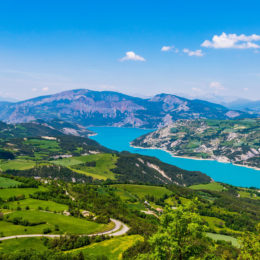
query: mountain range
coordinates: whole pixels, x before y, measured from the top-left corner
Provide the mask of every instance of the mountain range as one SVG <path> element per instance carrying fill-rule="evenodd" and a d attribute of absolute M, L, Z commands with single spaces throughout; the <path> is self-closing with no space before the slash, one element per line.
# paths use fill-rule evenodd
<path fill-rule="evenodd" d="M 256 113 L 260 113 L 260 100 L 258 100 L 254 101 L 245 99 L 239 99 L 232 102 L 226 104 L 226 108 L 227 107 L 231 109 L 237 109 L 245 112 L 249 112 L 252 113 L 252 112 Z"/>
<path fill-rule="evenodd" d="M 217 119 L 236 119 L 254 116 L 242 111 L 229 109 L 221 105 L 201 100 L 193 100 L 169 94 L 159 94 L 151 98 L 144 99 L 110 91 L 95 91 L 84 89 L 79 89 L 62 92 L 52 95 L 38 97 L 16 103 L 0 102 L 0 120 L 9 123 L 15 123 L 28 122 L 39 119 L 47 121 L 55 119 L 60 119 L 85 126 L 108 126 L 131 127 L 156 128 L 165 126 L 179 119 L 196 119 L 200 118 Z"/>

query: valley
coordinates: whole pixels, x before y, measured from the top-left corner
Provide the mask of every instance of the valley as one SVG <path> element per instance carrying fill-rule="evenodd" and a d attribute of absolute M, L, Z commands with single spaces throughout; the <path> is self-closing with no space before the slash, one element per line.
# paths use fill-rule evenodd
<path fill-rule="evenodd" d="M 212 250 L 221 258 L 227 252 L 238 257 L 244 245 L 243 240 L 249 232 L 253 235 L 260 216 L 260 194 L 258 188 L 238 187 L 216 181 L 190 164 L 191 171 L 161 157 L 151 149 L 138 149 L 131 147 L 130 142 L 144 133 L 154 133 L 150 130 L 112 127 L 93 127 L 85 131 L 77 125 L 63 121 L 47 122 L 37 120 L 29 123 L 13 124 L 0 123 L 0 259 L 21 259 L 22 257 L 50 259 L 137 259 L 140 254 L 152 254 L 151 241 L 159 233 L 165 215 L 181 217 L 186 212 L 194 211 L 194 221 L 199 220 L 203 229 L 199 240 L 205 246 L 205 250 L 198 251 L 200 255 L 211 254 Z M 65 132 L 61 125 L 70 125 L 70 129 L 79 129 L 76 131 Z M 168 153 L 163 153 L 172 158 Z M 211 249 L 213 244 L 215 249 Z"/>

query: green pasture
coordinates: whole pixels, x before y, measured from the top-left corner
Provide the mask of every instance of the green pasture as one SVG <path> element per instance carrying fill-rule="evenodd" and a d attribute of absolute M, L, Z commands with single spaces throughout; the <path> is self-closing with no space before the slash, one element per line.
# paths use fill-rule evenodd
<path fill-rule="evenodd" d="M 29 209 L 36 210 L 40 207 L 44 210 L 48 207 L 48 211 L 57 212 L 63 212 L 64 210 L 68 210 L 68 206 L 63 204 L 61 204 L 51 201 L 39 200 L 30 198 L 26 198 L 28 199 L 18 201 L 14 201 L 6 203 L 5 204 L 9 206 L 9 209 L 14 210 L 19 206 L 22 209 L 26 209 L 26 207 L 29 207 Z"/>
<path fill-rule="evenodd" d="M 104 179 L 102 180 L 110 179 L 114 180 L 115 179 L 115 175 L 111 170 L 115 168 L 116 166 L 117 156 L 112 154 L 103 154 L 99 153 L 101 154 L 96 154 L 76 157 L 66 158 L 54 161 L 53 162 L 53 163 L 71 168 L 74 171 L 78 173 L 83 174 L 90 176 L 91 176 L 96 179 Z M 90 162 L 95 162 L 96 166 L 91 167 L 86 165 L 85 164 Z"/>
<path fill-rule="evenodd" d="M 190 188 L 196 190 L 200 190 L 204 189 L 205 190 L 216 191 L 220 191 L 220 192 L 224 190 L 226 188 L 221 184 L 216 182 L 212 182 L 207 184 L 203 184 L 193 185 L 188 188 Z"/>
<path fill-rule="evenodd" d="M 18 186 L 20 183 L 21 185 L 21 183 L 15 180 L 9 179 L 10 178 L 0 177 L 0 188 L 9 188 Z"/>
<path fill-rule="evenodd" d="M 43 243 L 42 238 L 21 238 L 19 239 L 13 239 L 2 241 L 2 243 L 0 243 L 0 252 L 2 252 L 6 253 L 18 251 L 26 248 L 27 249 L 35 249 L 38 251 L 43 251 L 47 250 L 47 246 L 46 248 Z"/>
<path fill-rule="evenodd" d="M 144 199 L 146 195 L 154 196 L 157 200 L 158 199 L 162 198 L 165 194 L 170 195 L 172 194 L 172 192 L 164 187 L 155 186 L 143 185 L 122 184 L 121 184 L 115 184 L 117 185 L 112 185 L 112 186 L 117 188 L 119 191 L 122 190 L 128 192 L 133 195 L 136 196 L 141 199 Z"/>
<path fill-rule="evenodd" d="M 22 219 L 27 220 L 32 223 L 38 222 L 39 220 L 47 223 L 34 226 L 29 226 L 15 225 L 9 222 L 5 221 L 7 215 L 5 215 L 4 221 L 0 221 L 0 229 L 4 234 L 4 236 L 16 235 L 21 234 L 42 234 L 44 228 L 49 228 L 53 231 L 50 233 L 57 233 L 85 234 L 90 234 L 107 230 L 109 230 L 114 226 L 111 223 L 107 224 L 100 224 L 82 219 L 70 216 L 66 216 L 61 214 L 57 214 L 49 212 L 40 211 L 32 210 L 28 210 L 24 211 L 16 211 L 9 214 L 8 213 L 9 219 L 13 219 L 17 217 L 22 217 Z M 55 232 L 55 225 L 58 225 L 60 230 Z"/>
<path fill-rule="evenodd" d="M 59 151 L 60 149 L 59 143 L 55 140 L 36 139 L 29 139 L 23 142 L 25 143 L 23 144 L 27 145 L 31 145 L 36 147 L 42 150 L 55 151 Z"/>
<path fill-rule="evenodd" d="M 133 245 L 138 241 L 142 241 L 143 239 L 144 238 L 139 235 L 133 235 L 129 236 L 125 236 L 113 238 L 109 240 L 107 240 L 97 243 L 92 244 L 88 246 L 82 248 L 76 249 L 69 251 L 67 251 L 67 253 L 78 254 L 81 250 L 85 256 L 96 257 L 103 255 L 107 256 L 109 260 L 110 259 L 113 260 L 118 259 L 122 259 L 122 256 L 123 252 Z"/>
<path fill-rule="evenodd" d="M 240 247 L 239 243 L 237 239 L 231 236 L 224 235 L 220 234 L 210 233 L 206 233 L 207 236 L 216 241 L 219 240 L 223 240 L 229 242 L 231 242 L 233 246 L 238 247 Z"/>
<path fill-rule="evenodd" d="M 14 196 L 25 195 L 26 198 L 28 198 L 30 194 L 32 194 L 39 191 L 46 191 L 47 189 L 45 187 L 41 186 L 38 187 L 40 188 L 14 188 L 0 189 L 0 197 L 5 200 L 9 198 L 10 197 Z"/>
<path fill-rule="evenodd" d="M 11 170 L 25 170 L 30 169 L 34 167 L 36 163 L 34 161 L 30 160 L 17 159 L 15 160 L 0 161 L 0 168 L 2 171 Z"/>

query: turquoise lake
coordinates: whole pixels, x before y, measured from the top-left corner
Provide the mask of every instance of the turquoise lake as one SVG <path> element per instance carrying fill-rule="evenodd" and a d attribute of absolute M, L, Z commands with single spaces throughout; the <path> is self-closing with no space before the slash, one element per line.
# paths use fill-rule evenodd
<path fill-rule="evenodd" d="M 94 141 L 95 140 L 104 146 L 117 151 L 128 151 L 134 153 L 138 153 L 144 155 L 152 156 L 156 157 L 162 161 L 169 164 L 175 165 L 179 167 L 187 170 L 200 171 L 206 174 L 212 178 L 216 181 L 222 182 L 237 186 L 246 187 L 255 187 L 260 188 L 260 171 L 244 167 L 235 166 L 230 163 L 221 163 L 216 161 L 198 160 L 182 158 L 173 157 L 168 153 L 164 151 L 155 149 L 146 149 L 134 148 L 130 146 L 130 142 L 134 139 L 153 130 L 150 130 L 131 128 L 105 127 L 90 127 L 89 129 L 98 134 L 91 137 Z"/>

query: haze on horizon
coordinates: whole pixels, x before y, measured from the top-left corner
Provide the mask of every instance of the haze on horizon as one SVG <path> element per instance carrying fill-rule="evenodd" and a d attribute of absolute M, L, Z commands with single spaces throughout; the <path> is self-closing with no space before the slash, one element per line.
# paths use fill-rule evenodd
<path fill-rule="evenodd" d="M 245 1 L 185 1 L 185 3 L 177 1 L 147 1 L 65 1 L 61 4 L 48 0 L 41 3 L 29 0 L 25 2 L 15 0 L 0 2 L 0 98 L 23 100 L 33 97 L 51 94 L 67 90 L 83 88 L 94 90 L 109 90 L 142 97 L 146 97 L 161 93 L 167 93 L 190 97 L 219 97 L 242 98 L 255 100 L 260 99 L 260 38 L 259 1 L 253 0 Z"/>

